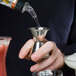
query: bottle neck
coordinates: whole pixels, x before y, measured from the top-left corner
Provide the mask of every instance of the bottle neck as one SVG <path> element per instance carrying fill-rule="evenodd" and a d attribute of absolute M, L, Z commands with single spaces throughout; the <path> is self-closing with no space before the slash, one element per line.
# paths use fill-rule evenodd
<path fill-rule="evenodd" d="M 6 6 L 19 12 L 21 12 L 23 8 L 26 1 L 27 0 L 1 0 L 0 3 L 1 4 Z"/>
<path fill-rule="evenodd" d="M 11 7 L 13 9 L 14 9 L 16 4 L 18 1 L 19 0 L 13 0 Z"/>
<path fill-rule="evenodd" d="M 27 0 L 18 0 L 16 4 L 12 4 L 14 5 L 14 8 L 12 8 L 19 12 L 21 12 L 23 8 L 26 1 Z"/>

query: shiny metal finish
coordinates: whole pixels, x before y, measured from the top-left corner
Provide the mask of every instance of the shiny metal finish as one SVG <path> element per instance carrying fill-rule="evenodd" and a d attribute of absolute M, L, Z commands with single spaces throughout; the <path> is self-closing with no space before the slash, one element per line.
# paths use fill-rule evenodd
<path fill-rule="evenodd" d="M 34 38 L 35 36 L 36 40 L 36 41 L 33 48 L 32 53 L 39 49 L 44 43 L 43 42 L 44 39 L 49 29 L 45 27 L 31 27 L 33 28 L 29 28 Z M 39 36 L 43 37 L 43 40 L 41 41 L 40 42 L 38 38 Z M 45 58 L 49 56 L 49 54 L 43 57 L 44 58 Z"/>
<path fill-rule="evenodd" d="M 36 41 L 33 48 L 32 52 L 34 52 L 40 48 L 44 43 L 42 42 Z"/>

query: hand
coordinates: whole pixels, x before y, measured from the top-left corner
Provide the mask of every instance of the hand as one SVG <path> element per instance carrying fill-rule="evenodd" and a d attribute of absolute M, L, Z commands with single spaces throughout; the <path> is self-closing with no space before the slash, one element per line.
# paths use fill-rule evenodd
<path fill-rule="evenodd" d="M 25 58 L 27 59 L 31 58 L 35 63 L 36 61 L 36 64 L 30 67 L 32 68 L 30 68 L 31 72 L 34 72 L 43 70 L 47 70 L 48 69 L 53 70 L 58 69 L 64 65 L 64 56 L 61 52 L 60 49 L 58 49 L 55 43 L 51 41 L 47 41 L 43 46 L 31 55 L 29 52 L 31 51 L 29 50 L 31 50 L 33 46 L 35 41 L 33 40 L 35 39 L 30 39 L 32 40 L 27 41 L 23 47 L 22 48 L 19 54 L 20 59 L 21 58 Z M 41 58 L 47 54 L 49 53 L 50 55 L 50 57 L 46 59 L 43 59 Z M 43 40 L 41 38 L 38 40 Z M 27 54 L 29 53 L 29 55 Z"/>
<path fill-rule="evenodd" d="M 26 58 L 24 59 L 30 60 L 31 58 L 32 49 L 35 41 L 33 40 L 35 39 L 31 39 L 27 41 L 21 49 L 19 53 L 19 58 L 21 59 Z"/>

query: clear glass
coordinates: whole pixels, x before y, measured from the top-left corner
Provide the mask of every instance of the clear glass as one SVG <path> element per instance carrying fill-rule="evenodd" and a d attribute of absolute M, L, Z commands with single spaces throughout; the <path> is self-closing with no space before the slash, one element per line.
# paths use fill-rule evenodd
<path fill-rule="evenodd" d="M 0 76 L 7 76 L 6 67 L 6 57 L 8 48 L 10 41 L 12 38 L 10 37 L 0 37 Z"/>
<path fill-rule="evenodd" d="M 51 72 L 50 70 L 46 70 L 44 71 L 36 72 L 32 73 L 32 76 L 63 76 L 63 72 L 60 70 L 55 70 Z"/>
<path fill-rule="evenodd" d="M 69 67 L 75 70 L 75 76 L 76 76 L 76 53 L 73 54 L 68 56 L 65 56 L 64 60 L 65 58 L 65 64 Z"/>

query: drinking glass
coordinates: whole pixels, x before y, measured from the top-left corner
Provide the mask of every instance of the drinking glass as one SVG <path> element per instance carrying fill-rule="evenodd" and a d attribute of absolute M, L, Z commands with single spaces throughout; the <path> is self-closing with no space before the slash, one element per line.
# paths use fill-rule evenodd
<path fill-rule="evenodd" d="M 65 58 L 65 64 L 69 67 L 75 70 L 75 76 L 76 76 L 76 53 L 73 54 L 68 56 L 65 56 L 64 60 Z"/>
<path fill-rule="evenodd" d="M 0 37 L 0 76 L 7 76 L 6 67 L 6 57 L 9 44 L 12 38 L 10 37 Z"/>
<path fill-rule="evenodd" d="M 47 70 L 43 71 L 37 72 L 32 73 L 32 76 L 63 76 L 63 72 L 60 70 L 55 70 L 51 72 L 51 70 Z"/>

